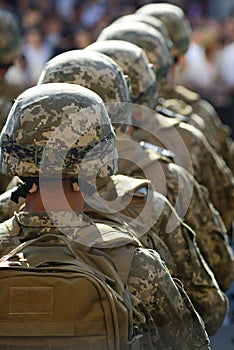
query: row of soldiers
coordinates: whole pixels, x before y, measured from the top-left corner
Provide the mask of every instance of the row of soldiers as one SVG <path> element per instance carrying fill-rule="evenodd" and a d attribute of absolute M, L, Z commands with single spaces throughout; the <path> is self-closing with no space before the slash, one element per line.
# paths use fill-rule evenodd
<path fill-rule="evenodd" d="M 130 293 L 135 310 L 134 323 L 143 334 L 143 349 L 209 349 L 209 336 L 215 334 L 223 322 L 228 310 L 228 300 L 225 293 L 230 287 L 234 277 L 233 255 L 230 245 L 234 207 L 234 156 L 228 128 L 221 122 L 213 107 L 195 93 L 175 83 L 173 78 L 178 60 L 188 49 L 191 29 L 183 12 L 179 7 L 166 3 L 146 4 L 133 14 L 119 18 L 102 30 L 96 42 L 81 50 L 71 50 L 58 55 L 47 62 L 36 85 L 19 94 L 12 106 L 8 104 L 9 113 L 0 136 L 0 170 L 3 177 L 0 201 L 0 255 L 4 256 L 16 245 L 44 234 L 53 233 L 64 235 L 81 247 L 94 247 L 107 253 Z M 6 70 L 20 51 L 21 43 L 15 18 L 3 9 L 0 13 L 1 39 L 1 73 Z M 8 88 L 3 82 L 1 98 L 5 107 Z"/>

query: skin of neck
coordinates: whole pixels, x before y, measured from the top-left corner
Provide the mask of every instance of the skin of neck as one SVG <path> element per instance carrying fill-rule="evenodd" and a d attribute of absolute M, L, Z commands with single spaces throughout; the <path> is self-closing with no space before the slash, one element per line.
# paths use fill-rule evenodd
<path fill-rule="evenodd" d="M 27 194 L 26 199 L 26 203 L 25 210 L 31 212 L 36 212 L 59 211 L 70 211 L 83 212 L 84 200 L 78 186 L 75 192 L 72 183 L 70 179 L 60 181 L 58 180 L 51 180 L 41 181 L 39 189 L 35 192 Z"/>

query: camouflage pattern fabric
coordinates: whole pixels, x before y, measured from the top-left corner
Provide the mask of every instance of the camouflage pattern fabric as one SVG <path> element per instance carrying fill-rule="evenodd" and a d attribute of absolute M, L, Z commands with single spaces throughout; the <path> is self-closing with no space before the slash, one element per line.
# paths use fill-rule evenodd
<path fill-rule="evenodd" d="M 214 334 L 222 324 L 227 310 L 227 299 L 224 293 L 220 289 L 210 269 L 202 257 L 196 243 L 196 238 L 194 232 L 185 224 L 184 224 L 166 198 L 157 192 L 149 190 L 145 196 L 140 192 L 131 190 L 129 194 L 124 188 L 126 187 L 126 182 L 131 183 L 135 181 L 130 178 L 126 179 L 123 175 L 116 175 L 108 179 L 100 179 L 98 183 L 99 194 L 106 200 L 112 200 L 116 191 L 123 204 L 126 199 L 126 201 L 130 203 L 119 212 L 112 213 L 106 208 L 105 212 L 86 208 L 86 212 L 90 216 L 97 222 L 107 222 L 111 220 L 118 223 L 125 222 L 135 231 L 143 245 L 147 248 L 153 249 L 157 251 L 166 263 L 173 277 L 180 279 L 194 306 L 201 316 L 204 321 L 208 334 Z M 169 263 L 167 262 L 168 254 L 165 256 L 165 250 L 158 246 L 158 236 L 163 241 L 168 249 L 171 256 Z M 139 215 L 146 205 L 145 215 Z M 98 202 L 99 198 L 93 199 L 93 203 Z M 129 202 L 129 195 L 132 196 L 132 200 Z M 215 316 L 212 310 L 215 308 L 216 311 Z"/>
<path fill-rule="evenodd" d="M 145 105 L 151 108 L 154 108 L 157 100 L 156 89 L 156 79 L 153 75 L 152 69 L 149 69 L 149 64 L 143 50 L 135 45 L 121 40 L 109 40 L 105 41 L 99 41 L 89 45 L 86 49 L 100 52 L 112 58 L 123 70 L 131 79 L 131 93 L 132 101 L 141 105 Z M 178 108 L 173 110 L 176 112 L 180 112 L 184 116 L 188 117 L 189 124 L 193 125 L 202 131 L 208 130 L 202 118 L 200 118 L 197 114 L 193 113 L 192 107 L 177 99 Z M 168 107 L 168 99 L 163 104 L 163 106 Z M 208 136 L 211 135 L 207 132 Z"/>
<path fill-rule="evenodd" d="M 156 97 L 154 94 L 149 101 L 148 98 L 148 86 L 153 86 L 156 82 L 152 75 L 147 68 L 147 60 L 142 49 L 134 44 L 119 40 L 109 40 L 105 41 L 99 41 L 93 44 L 89 45 L 86 49 L 97 51 L 107 55 L 115 61 L 131 79 L 131 94 L 133 102 L 152 107 L 156 104 Z M 203 120 L 193 112 L 192 107 L 184 103 L 180 100 L 177 100 L 178 107 L 176 112 L 181 112 L 185 117 L 189 119 L 190 124 L 196 126 L 200 129 L 204 129 L 205 127 Z M 227 248 L 228 246 L 227 242 L 225 241 L 224 248 L 224 256 L 227 255 L 228 268 L 227 279 L 221 285 L 224 290 L 228 289 L 233 279 L 233 267 L 232 256 Z M 201 212 L 195 200 L 197 213 L 195 214 L 196 220 L 192 220 L 193 216 L 191 215 L 190 220 L 186 222 L 193 228 L 197 230 L 202 231 L 199 226 L 200 222 L 199 216 Z M 176 176 L 173 177 L 168 180 L 172 188 L 174 187 L 172 202 L 175 205 L 176 192 L 178 189 L 178 180 Z M 208 262 L 211 263 L 211 270 L 214 263 L 212 260 L 218 261 L 216 255 L 214 254 L 215 250 L 210 254 L 205 247 L 205 257 L 210 256 Z M 130 21 L 136 17 L 141 20 L 141 15 L 130 15 L 121 17 L 121 18 L 114 22 L 121 22 L 129 19 Z M 177 206 L 183 218 L 187 208 L 180 210 L 183 205 L 184 198 L 181 196 Z M 150 179 L 159 179 L 161 172 L 155 169 L 155 171 L 150 173 Z M 187 192 L 189 194 L 191 188 L 192 182 L 185 175 Z M 216 267 L 214 270 L 216 275 L 220 276 L 222 283 L 222 266 Z M 129 168 L 128 162 L 126 161 L 121 173 L 126 173 Z M 128 151 L 124 153 L 124 149 L 123 151 L 124 158 L 129 156 Z M 149 164 L 144 164 L 143 169 L 148 168 Z M 166 108 L 170 100 L 165 100 Z M 184 181 L 181 181 L 183 175 L 180 180 L 182 186 L 184 186 Z M 222 259 L 219 260 L 219 266 L 222 262 Z M 224 230 L 224 235 L 226 240 L 226 233 Z M 188 213 L 192 213 L 191 209 Z M 130 159 L 133 157 L 130 154 Z M 206 229 L 205 232 L 204 238 L 206 235 Z M 204 245 L 203 240 L 201 245 Z M 120 146 L 121 148 L 121 142 L 119 142 Z M 201 231 L 201 238 L 203 234 Z"/>
<path fill-rule="evenodd" d="M 38 81 L 38 84 L 61 82 L 77 84 L 90 89 L 98 94 L 103 100 L 112 122 L 115 126 L 115 130 L 118 135 L 125 133 L 126 125 L 130 123 L 131 109 L 129 89 L 123 73 L 120 67 L 110 58 L 102 54 L 97 52 L 90 54 L 90 52 L 83 50 L 71 50 L 57 56 L 48 61 L 44 68 Z"/>
<path fill-rule="evenodd" d="M 173 44 L 170 38 L 166 27 L 164 23 L 158 19 L 150 15 L 138 13 L 134 13 L 134 14 L 125 15 L 118 18 L 112 23 L 116 23 L 134 21 L 143 23 L 151 25 L 154 28 L 161 33 L 164 38 L 166 39 L 166 43 L 169 51 L 171 51 L 173 46 Z"/>
<path fill-rule="evenodd" d="M 188 119 L 188 123 L 195 126 L 204 133 L 208 141 L 223 158 L 233 173 L 234 164 L 233 157 L 234 159 L 231 143 L 226 134 L 227 131 L 221 122 L 213 108 L 208 102 L 200 99 L 199 101 L 195 101 L 192 105 L 193 108 Z M 171 35 L 175 38 L 175 35 L 179 34 L 180 40 L 174 40 L 178 45 L 178 52 L 185 52 L 188 47 L 191 31 L 191 30 L 182 10 L 176 6 L 169 4 L 148 4 L 139 9 L 136 14 L 124 16 L 113 23 L 117 24 L 131 19 L 131 15 L 134 22 L 134 15 L 137 21 L 141 22 L 140 16 L 147 16 L 142 22 L 147 23 L 155 29 L 156 25 L 151 22 L 148 18 L 159 19 L 162 24 L 169 27 Z M 159 84 L 160 87 L 159 92 L 163 99 L 168 98 L 172 98 L 173 90 L 174 90 L 174 94 L 173 98 L 177 97 L 187 103 L 186 108 L 191 107 L 191 101 L 186 100 L 185 95 L 189 95 L 187 89 L 187 93 L 184 93 L 184 87 L 166 88 L 162 85 L 169 85 L 164 83 L 165 84 Z M 135 33 L 129 34 L 128 29 L 120 35 L 123 40 L 134 42 L 134 37 L 136 36 L 135 43 L 143 48 L 148 56 L 152 63 L 154 63 L 154 59 L 151 54 L 151 49 L 142 43 L 137 37 L 141 34 Z M 116 34 L 116 30 L 107 29 L 107 34 L 101 32 L 101 39 L 105 41 L 105 35 L 107 40 L 114 39 L 119 39 L 120 34 Z M 169 51 L 165 52 L 162 47 L 160 53 L 160 45 L 158 45 L 158 56 L 164 52 L 164 55 L 169 54 Z M 178 112 L 178 105 L 176 110 L 174 109 L 179 100 L 173 102 L 170 106 L 174 111 Z M 167 45 L 167 35 L 164 34 L 164 46 Z M 157 74 L 158 81 L 159 83 L 163 75 Z M 179 112 L 183 114 L 185 109 L 180 107 Z M 184 48 L 179 46 L 183 43 L 187 43 Z M 146 32 L 142 31 L 148 38 L 150 40 L 149 36 Z M 175 27 L 180 28 L 175 33 Z M 172 91 L 168 95 L 168 89 Z M 164 69 L 164 73 L 166 76 L 166 69 Z M 169 70 L 170 65 L 166 66 Z M 157 29 L 162 33 L 164 32 Z M 128 75 L 132 78 L 131 74 Z"/>
<path fill-rule="evenodd" d="M 200 131 L 191 125 L 171 119 L 155 113 L 147 111 L 147 115 L 141 119 L 142 128 L 135 130 L 132 136 L 135 141 L 146 141 L 161 147 L 171 149 L 175 154 L 175 163 L 183 167 L 188 171 L 192 173 L 196 180 L 207 188 L 209 192 L 210 199 L 216 210 L 218 210 L 227 229 L 229 229 L 233 218 L 234 202 L 234 180 L 231 172 L 222 158 L 217 155 L 204 136 Z M 181 144 L 178 143 L 178 135 L 183 141 L 186 148 L 189 153 L 189 157 L 184 157 L 182 153 Z M 173 135 L 178 132 L 176 140 Z"/>
<path fill-rule="evenodd" d="M 115 136 L 112 129 L 102 101 L 99 96 L 85 88 L 67 84 L 52 83 L 32 88 L 20 95 L 12 109 L 5 127 L 1 135 L 1 146 L 2 156 L 7 153 L 7 160 L 11 157 L 19 162 L 12 171 L 24 176 L 38 176 L 41 171 L 49 172 L 50 176 L 56 176 L 58 172 L 62 173 L 61 160 L 57 152 L 53 152 L 53 156 L 45 169 L 43 167 L 43 158 L 37 161 L 40 156 L 39 151 L 34 148 L 38 143 L 43 150 L 50 143 L 50 148 L 55 149 L 55 143 L 51 142 L 51 135 L 56 129 L 56 146 L 62 150 L 68 145 L 73 147 L 77 153 L 71 155 L 70 162 L 66 162 L 68 151 L 65 160 L 65 176 L 74 176 L 77 171 L 77 166 L 91 147 L 103 142 L 104 136 L 112 134 L 113 140 Z M 23 227 L 22 234 L 19 239 L 26 240 L 40 234 L 61 231 L 71 239 L 77 242 L 86 240 L 87 245 L 94 241 L 95 246 L 100 246 L 105 249 L 114 245 L 126 245 L 126 235 L 121 230 L 119 237 L 114 230 L 111 246 L 109 245 L 108 236 L 113 232 L 109 230 L 106 237 L 102 236 L 89 221 L 83 224 L 81 216 L 77 217 L 74 212 L 64 213 L 59 212 L 51 213 L 33 213 L 27 216 L 21 211 L 17 216 L 18 221 L 13 218 L 11 226 L 9 221 L 3 225 L 1 232 L 2 247 L 3 251 L 7 245 L 7 241 L 9 237 L 9 243 L 15 242 Z M 201 343 L 208 346 L 207 337 L 200 319 L 196 313 L 197 320 L 195 329 L 199 334 Z M 93 172 L 101 164 L 92 156 L 90 165 L 88 157 L 86 164 L 86 176 L 90 176 L 90 168 L 94 167 Z M 85 230 L 89 225 L 88 235 L 77 236 L 78 224 Z M 186 350 L 186 338 L 180 336 L 180 349 L 183 343 Z M 8 163 L 3 160 L 2 165 L 9 172 Z M 131 234 L 127 242 L 137 241 Z M 48 221 L 48 216 L 53 215 L 53 225 Z M 112 169 L 110 163 L 106 170 L 106 176 Z M 74 145 L 73 129 L 80 140 L 75 139 Z M 80 119 L 84 117 L 89 106 L 89 113 L 86 119 Z M 108 154 L 111 148 L 101 147 Z M 105 154 L 98 152 L 104 162 Z M 183 328 L 187 329 L 187 325 L 183 324 Z M 112 152 L 116 149 L 112 146 Z M 160 260 L 161 266 L 165 269 Z M 78 125 L 74 122 L 78 120 Z M 116 163 L 112 163 L 113 168 Z M 186 332 L 190 333 L 190 329 Z"/>
<path fill-rule="evenodd" d="M 157 77 L 164 76 L 168 70 L 172 63 L 172 60 L 167 47 L 165 43 L 165 40 L 161 33 L 151 26 L 147 24 L 138 22 L 122 22 L 120 23 L 114 23 L 107 27 L 103 29 L 97 39 L 97 41 L 114 40 L 124 40 L 132 43 L 142 48 L 145 52 L 149 60 L 154 66 Z"/>
<path fill-rule="evenodd" d="M 19 211 L 22 205 L 23 207 L 25 200 L 25 199 L 21 197 L 19 197 L 18 203 L 16 203 L 10 199 L 13 191 L 17 190 L 18 186 L 19 185 L 23 183 L 17 176 L 14 176 L 10 181 L 7 186 L 6 190 L 2 193 L 0 195 L 0 222 L 3 222 L 9 219 L 13 216 L 15 211 Z"/>
<path fill-rule="evenodd" d="M 24 203 L 24 198 L 20 198 L 19 202 L 17 203 L 13 202 L 11 199 L 11 192 L 17 189 L 17 186 L 15 186 L 1 194 L 0 197 L 0 222 L 5 222 L 3 221 L 7 220 L 14 215 L 14 212 L 20 210 L 21 207 Z"/>
<path fill-rule="evenodd" d="M 9 11 L 4 9 L 0 9 L 0 30 L 1 34 L 0 43 L 0 65 L 12 64 L 17 57 L 19 56 L 21 49 L 22 40 L 22 36 L 20 27 L 19 22 L 15 15 Z"/>
<path fill-rule="evenodd" d="M 160 96 L 167 99 L 171 99 L 176 98 L 182 100 L 193 108 L 193 112 L 200 116 L 205 121 L 205 128 L 198 127 L 204 134 L 207 138 L 208 141 L 223 158 L 233 173 L 234 171 L 234 155 L 232 149 L 232 141 L 229 136 L 230 132 L 226 126 L 221 121 L 214 108 L 208 101 L 201 99 L 198 94 L 182 86 L 175 86 L 169 87 L 168 83 L 167 83 L 159 89 Z M 191 29 L 182 9 L 175 5 L 162 3 L 158 4 L 147 4 L 136 11 L 136 14 L 141 15 L 146 15 L 151 16 L 156 19 L 160 19 L 166 27 L 174 46 L 175 55 L 183 55 L 187 50 L 189 45 L 191 33 Z M 180 39 L 175 37 L 179 35 Z M 176 27 L 179 30 L 175 30 Z"/>
<path fill-rule="evenodd" d="M 140 21 L 132 21 L 130 25 L 124 21 L 117 21 L 102 31 L 96 43 L 92 44 L 90 48 L 105 53 L 112 58 L 116 60 L 121 67 L 130 78 L 133 82 L 137 80 L 141 71 L 139 67 L 139 63 L 137 60 L 138 66 L 135 66 L 135 70 L 138 71 L 138 75 L 133 75 L 132 70 L 127 70 L 128 66 L 120 59 L 121 55 L 117 55 L 111 47 L 107 50 L 110 41 L 119 40 L 123 40 L 137 45 L 143 49 L 149 60 L 154 65 L 157 78 L 157 87 L 160 97 L 159 102 L 162 101 L 163 106 L 171 109 L 175 112 L 187 116 L 187 123 L 192 125 L 202 131 L 211 145 L 217 150 L 218 145 L 215 142 L 215 137 L 213 129 L 209 124 L 207 120 L 200 116 L 200 110 L 192 108 L 190 104 L 175 98 L 171 101 L 165 100 L 171 98 L 168 90 L 172 90 L 168 85 L 167 75 L 172 64 L 171 55 L 167 47 L 167 39 L 160 34 L 151 23 L 147 23 L 153 31 L 146 30 L 146 28 L 142 27 Z M 133 102 L 144 104 L 144 95 L 146 99 L 149 91 L 145 90 L 145 96 L 142 92 L 142 99 L 135 100 L 136 93 L 134 90 Z M 152 108 L 156 105 L 157 101 L 152 99 L 148 106 Z M 128 58 L 130 62 L 131 55 L 128 52 Z M 97 46 L 103 41 L 103 46 Z M 146 75 L 141 75 L 141 80 L 143 76 L 149 75 L 146 71 Z M 155 62 L 155 57 L 157 57 L 157 65 Z M 160 35 L 160 40 L 156 37 Z M 144 43 L 148 41 L 148 46 Z M 137 86 L 135 82 L 133 87 Z M 145 36 L 145 40 L 141 39 Z M 139 28 L 135 30 L 132 28 L 138 28 Z"/>
<path fill-rule="evenodd" d="M 209 342 L 201 320 L 181 286 L 172 279 L 160 257 L 156 252 L 146 249 L 129 244 L 122 247 L 112 247 L 112 239 L 116 240 L 116 236 L 120 233 L 115 223 L 114 229 L 109 228 L 105 225 L 94 224 L 89 218 L 82 214 L 73 212 L 60 212 L 53 213 L 54 219 L 58 218 L 58 222 L 55 222 L 56 226 L 45 213 L 36 213 L 20 212 L 7 222 L 0 225 L 1 255 L 9 250 L 7 243 L 14 246 L 17 239 L 22 242 L 42 234 L 51 233 L 61 234 L 61 228 L 63 233 L 76 242 L 79 242 L 79 235 L 83 237 L 87 234 L 89 226 L 92 226 L 91 231 L 93 234 L 97 230 L 96 237 L 100 237 L 104 243 L 103 249 L 109 255 L 115 264 L 121 276 L 127 267 L 123 267 L 124 271 L 121 271 L 121 264 L 116 264 L 119 260 L 119 256 L 125 256 L 133 251 L 133 257 L 130 265 L 131 267 L 126 277 L 128 287 L 136 299 L 140 300 L 147 309 L 149 309 L 158 330 L 152 338 L 155 349 L 165 349 L 169 350 L 176 349 L 190 350 L 193 345 L 193 349 L 209 349 Z M 132 236 L 128 237 L 128 231 L 124 230 L 120 226 L 121 232 L 121 238 L 125 234 L 127 240 L 132 240 Z M 138 314 L 142 315 L 142 309 L 138 308 Z"/>
<path fill-rule="evenodd" d="M 115 135 L 102 100 L 97 94 L 83 87 L 72 84 L 52 83 L 33 87 L 22 93 L 16 100 L 10 112 L 0 137 L 1 153 L 0 159 L 1 163 L 0 167 L 1 173 L 22 176 L 38 176 L 42 174 L 47 177 L 64 176 L 77 176 L 79 171 L 79 176 L 92 177 L 96 174 L 100 176 L 112 175 L 116 170 L 116 161 L 117 155 L 115 145 Z M 85 165 L 81 163 L 84 157 L 86 157 Z M 66 129 L 66 139 L 64 135 L 64 129 Z"/>
<path fill-rule="evenodd" d="M 159 332 L 164 342 L 163 349 L 200 349 L 206 349 L 208 345 L 203 339 L 203 345 L 201 342 L 201 334 L 199 329 L 196 325 L 197 321 L 196 313 L 187 296 L 184 301 L 183 298 L 178 298 L 178 292 L 175 293 L 174 287 L 171 287 L 171 279 L 169 274 L 165 273 L 160 265 L 155 263 L 156 259 L 155 258 L 156 252 L 148 249 L 145 249 L 144 253 L 140 249 L 136 249 L 134 259 L 132 264 L 131 273 L 128 279 L 128 285 L 130 292 L 140 300 L 144 299 L 144 303 L 158 326 Z M 174 336 L 177 332 L 183 334 L 183 323 L 185 322 L 192 333 L 190 334 L 186 332 L 186 344 L 182 343 L 178 336 Z M 167 301 L 171 299 L 175 302 L 173 310 Z M 189 316 L 185 306 L 187 302 L 190 312 L 194 319 Z M 165 291 L 161 286 L 165 285 L 168 286 L 165 298 Z M 149 255 L 147 261 L 146 260 L 144 254 Z M 178 312 L 181 316 L 181 320 L 177 317 Z M 160 284 L 158 281 L 158 276 L 160 276 Z M 176 286 L 178 288 L 179 281 Z M 157 344 L 155 344 L 157 349 L 158 349 Z M 177 321 L 175 322 L 175 316 Z"/>
<path fill-rule="evenodd" d="M 163 105 L 177 112 L 183 113 L 185 109 L 180 107 L 184 104 L 191 107 L 193 112 L 203 120 L 203 125 L 200 126 L 195 124 L 191 124 L 193 125 L 203 132 L 207 139 L 207 140 L 218 154 L 223 158 L 232 172 L 233 172 L 234 163 L 233 159 L 232 142 L 230 135 L 231 132 L 229 127 L 223 124 L 213 106 L 207 101 L 200 98 L 198 94 L 182 86 L 170 86 L 165 82 L 158 85 L 159 89 L 159 103 L 161 100 Z M 191 123 L 191 117 L 188 121 L 188 123 Z M 180 101 L 180 106 L 178 106 L 178 101 Z"/>
<path fill-rule="evenodd" d="M 185 117 L 185 118 L 181 120 L 193 126 L 202 132 L 207 139 L 208 140 L 213 140 L 213 136 L 212 131 L 211 129 L 207 129 L 207 125 L 204 120 L 204 119 L 199 116 L 201 115 L 196 114 L 193 109 L 191 105 L 189 105 L 181 100 L 177 99 L 165 99 L 164 97 L 160 97 L 158 101 L 159 102 L 156 108 L 156 110 L 160 109 L 160 107 L 165 108 L 165 113 L 169 113 L 173 115 L 172 113 L 174 113 L 174 117 L 177 118 L 177 115 L 181 115 L 181 117 Z"/>
<path fill-rule="evenodd" d="M 188 49 L 192 32 L 191 27 L 188 21 L 185 17 L 183 10 L 178 6 L 166 3 L 158 3 L 156 4 L 148 4 L 143 6 L 135 12 L 141 14 L 147 14 L 159 19 L 164 23 L 167 29 L 169 36 L 173 43 L 173 55 L 176 56 L 186 53 Z"/>
<path fill-rule="evenodd" d="M 212 132 L 213 138 L 208 138 L 208 140 L 223 158 L 234 175 L 234 162 L 233 143 L 231 137 L 231 130 L 227 125 L 223 124 L 221 120 L 214 107 L 207 101 L 203 99 L 197 94 L 190 90 L 182 86 L 175 86 L 173 90 L 171 90 L 171 95 L 181 99 L 187 103 L 191 104 L 194 111 L 202 117 L 208 129 Z M 193 97 L 195 94 L 195 98 L 191 98 L 191 94 Z"/>
<path fill-rule="evenodd" d="M 120 40 L 107 40 L 105 41 L 98 41 L 88 46 L 86 49 L 100 52 L 112 58 L 123 70 L 130 78 L 131 82 L 131 92 L 132 102 L 152 108 L 154 108 L 157 102 L 156 87 L 156 80 L 153 76 L 153 72 L 148 67 L 150 65 L 144 52 L 140 47 L 128 42 Z M 174 112 L 176 112 L 175 119 L 179 112 L 182 118 L 190 124 L 207 133 L 207 136 L 210 136 L 209 129 L 202 118 L 194 112 L 191 106 L 178 99 L 171 102 L 160 97 L 160 103 L 163 99 L 162 106 L 168 108 L 173 107 Z M 172 113 L 171 110 L 168 112 Z"/>
<path fill-rule="evenodd" d="M 205 257 L 209 257 L 208 262 L 213 266 L 217 276 L 219 276 L 218 280 L 224 290 L 228 289 L 233 279 L 233 264 L 232 255 L 227 240 L 226 231 L 223 227 L 223 223 L 216 211 L 210 209 L 209 205 L 207 209 L 207 201 L 204 199 L 200 189 L 191 204 L 187 223 L 196 230 L 199 230 L 201 247 L 203 246 Z M 153 85 L 153 81 L 149 72 L 145 69 L 143 74 L 142 68 L 146 61 L 139 53 L 141 49 L 135 45 L 119 40 L 108 40 L 106 41 L 99 41 L 91 45 L 86 48 L 106 54 L 117 62 L 124 71 L 131 78 L 131 82 L 134 87 L 134 94 L 132 88 L 131 95 L 136 96 L 137 92 L 141 92 L 144 101 L 144 90 L 147 97 L 147 81 L 152 81 L 149 85 Z M 204 242 L 206 235 L 208 240 L 212 240 L 211 236 L 208 236 L 206 231 L 206 225 L 202 221 L 202 227 L 205 227 L 204 231 L 200 228 L 201 220 L 201 213 L 208 211 L 208 218 L 207 222 L 212 221 L 215 227 L 218 221 L 218 226 L 213 234 L 219 237 L 216 231 L 221 232 L 221 236 L 218 240 L 222 241 L 221 245 L 224 251 L 220 255 L 220 259 L 217 259 L 216 252 L 216 248 L 213 243 L 213 250 L 211 254 L 207 248 L 207 242 Z M 133 144 L 132 151 L 124 150 L 125 144 L 122 139 L 118 143 L 122 150 L 119 156 L 123 155 L 123 160 L 125 168 L 119 169 L 119 172 L 124 174 L 133 175 L 130 171 L 131 166 L 129 161 L 124 159 L 137 159 L 137 165 L 140 161 L 143 171 L 150 166 L 146 163 L 148 158 L 144 159 L 144 153 L 141 158 L 139 152 L 138 158 L 136 154 L 137 145 Z M 195 114 L 190 106 L 179 100 L 177 100 L 178 108 L 177 112 L 182 110 L 182 115 L 190 118 L 190 123 L 198 127 L 198 123 L 204 122 L 199 116 Z M 178 184 L 178 174 L 174 170 L 166 180 L 170 182 L 171 188 L 171 203 L 175 204 L 175 200 L 177 196 Z M 185 171 L 185 177 L 182 170 L 182 174 L 180 177 L 180 181 L 187 190 L 185 193 L 189 193 L 191 186 L 195 181 L 189 173 Z M 159 178 L 161 172 L 156 169 L 154 173 L 150 172 L 150 179 L 154 180 Z M 181 197 L 176 209 L 182 208 L 183 216 L 186 211 L 183 204 L 183 198 Z M 227 280 L 225 277 L 226 273 L 223 273 L 222 261 L 225 261 L 225 257 L 227 260 Z M 196 204 L 196 199 L 202 200 L 198 197 L 202 198 L 203 209 Z M 138 88 L 141 81 L 145 84 L 145 88 Z M 139 100 L 134 100 L 143 105 L 151 102 L 143 103 Z M 171 101 L 165 100 L 166 105 Z M 205 128 L 203 123 L 200 129 Z M 131 15 L 125 17 L 130 19 Z M 196 188 L 199 188 L 197 181 Z M 191 213 L 195 210 L 194 214 Z M 135 150 L 134 157 L 133 154 Z M 184 169 L 179 167 L 179 169 Z"/>
<path fill-rule="evenodd" d="M 207 190 L 196 181 L 191 174 L 182 167 L 173 163 L 173 160 L 161 154 L 154 149 L 145 149 L 140 145 L 137 147 L 136 143 L 132 143 L 127 140 L 121 140 L 118 144 L 119 166 L 119 173 L 139 178 L 143 178 L 147 175 L 153 185 L 153 189 L 166 196 L 175 209 L 179 216 L 195 231 L 197 244 L 202 254 L 215 276 L 220 288 L 224 291 L 228 290 L 234 278 L 234 259 L 232 251 L 229 245 L 225 226 L 218 212 L 214 208 L 209 199 Z M 159 249 L 161 256 L 165 256 Z"/>
<path fill-rule="evenodd" d="M 149 62 L 143 50 L 138 46 L 129 42 L 122 40 L 110 40 L 106 41 L 99 41 L 92 44 L 86 47 L 85 50 L 90 50 L 101 53 L 106 55 L 112 59 L 120 66 L 124 73 L 130 77 L 131 91 L 130 90 L 132 103 L 139 103 L 153 108 L 155 106 L 155 102 L 157 98 L 156 77 L 153 69 L 153 65 Z"/>
<path fill-rule="evenodd" d="M 6 98 L 5 92 L 6 92 L 4 88 L 2 92 L 2 87 L 6 85 L 0 81 L 0 116 L 1 114 L 0 123 L 0 129 L 1 131 L 5 123 L 9 112 L 11 108 L 12 104 L 9 99 L 10 98 Z M 4 192 L 6 189 L 11 179 L 11 176 L 0 174 L 0 194 Z"/>

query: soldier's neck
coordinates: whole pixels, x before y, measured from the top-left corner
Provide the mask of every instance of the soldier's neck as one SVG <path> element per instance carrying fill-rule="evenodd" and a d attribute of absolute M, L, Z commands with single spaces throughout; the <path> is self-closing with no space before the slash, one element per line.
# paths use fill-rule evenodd
<path fill-rule="evenodd" d="M 59 211 L 70 211 L 83 212 L 84 201 L 82 195 L 80 191 L 74 191 L 70 182 L 60 182 L 62 183 L 56 182 L 50 182 L 43 184 L 37 192 L 33 193 L 29 193 L 26 197 L 26 204 L 25 211 L 36 212 Z"/>

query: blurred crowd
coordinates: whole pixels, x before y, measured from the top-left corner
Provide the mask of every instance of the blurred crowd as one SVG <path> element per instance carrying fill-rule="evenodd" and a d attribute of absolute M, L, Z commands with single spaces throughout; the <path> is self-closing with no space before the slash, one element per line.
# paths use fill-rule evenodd
<path fill-rule="evenodd" d="M 234 57 L 234 9 L 223 22 L 209 18 L 204 19 L 197 22 L 193 29 L 190 46 L 188 51 L 181 61 L 181 65 L 177 75 L 177 81 L 199 92 L 203 97 L 207 99 L 215 106 L 223 120 L 233 128 L 234 102 L 234 67 L 233 63 Z"/>
<path fill-rule="evenodd" d="M 24 40 L 22 47 L 22 55 L 9 70 L 6 76 L 7 81 L 22 84 L 27 87 L 35 84 L 46 61 L 59 53 L 72 49 L 81 49 L 95 41 L 101 30 L 117 18 L 124 15 L 133 13 L 140 7 L 153 1 L 141 0 L 85 0 L 21 0 L 9 1 L 1 0 L 0 7 L 14 10 L 18 14 L 22 28 Z M 205 6 L 206 2 L 179 1 L 167 1 L 182 7 L 190 20 L 193 30 L 190 47 L 187 53 L 180 62 L 180 68 L 177 72 L 177 81 L 182 84 L 198 92 L 215 106 L 223 121 L 234 129 L 234 123 L 232 119 L 234 112 L 234 67 L 233 63 L 234 51 L 234 8 L 225 19 L 221 20 L 208 17 Z"/>

